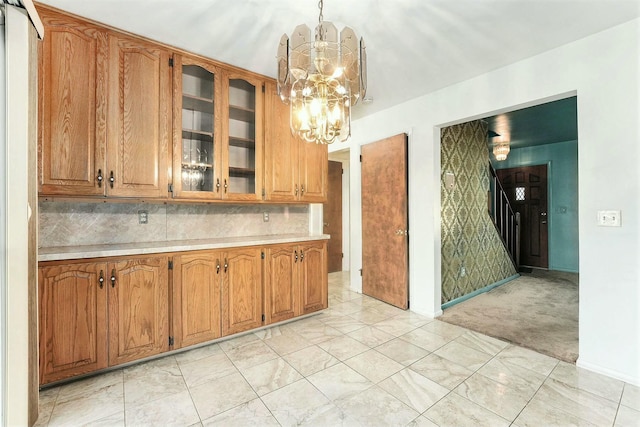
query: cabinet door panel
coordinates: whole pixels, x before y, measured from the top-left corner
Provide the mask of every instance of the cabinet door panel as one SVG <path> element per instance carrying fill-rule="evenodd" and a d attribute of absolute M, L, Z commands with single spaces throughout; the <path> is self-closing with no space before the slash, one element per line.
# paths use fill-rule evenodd
<path fill-rule="evenodd" d="M 326 242 L 315 242 L 300 246 L 302 260 L 300 264 L 301 278 L 302 310 L 302 314 L 305 314 L 327 308 L 328 303 L 327 291 L 328 287 L 326 248 Z"/>
<path fill-rule="evenodd" d="M 111 275 L 115 277 L 115 283 L 109 282 L 109 365 L 114 365 L 160 353 L 168 349 L 168 275 L 167 270 L 168 256 L 150 257 L 152 258 L 131 259 L 109 264 L 108 268 Z"/>
<path fill-rule="evenodd" d="M 309 202 L 325 202 L 327 197 L 328 177 L 328 149 L 327 145 L 310 143 L 300 142 L 300 162 L 301 200 Z"/>
<path fill-rule="evenodd" d="M 276 201 L 296 201 L 299 193 L 299 187 L 298 178 L 299 174 L 298 147 L 302 142 L 294 138 L 291 134 L 289 122 L 289 106 L 282 102 L 276 92 L 276 84 L 268 82 L 266 86 L 265 97 L 266 106 L 265 137 L 265 181 L 266 199 Z"/>
<path fill-rule="evenodd" d="M 297 291 L 298 283 L 298 263 L 299 255 L 295 246 L 287 245 L 283 246 L 269 247 L 266 251 L 265 304 L 265 320 L 266 324 L 277 322 L 291 318 L 299 314 L 298 309 L 298 295 Z"/>
<path fill-rule="evenodd" d="M 174 296 L 173 315 L 175 343 L 175 349 L 215 339 L 221 336 L 220 290 L 221 286 L 221 253 L 215 252 L 188 255 L 181 255 L 174 257 L 174 277 L 173 288 Z"/>
<path fill-rule="evenodd" d="M 168 52 L 150 45 L 146 45 L 134 40 L 111 34 L 109 38 L 110 55 L 109 62 L 109 135 L 107 161 L 109 177 L 113 172 L 114 182 L 107 190 L 108 195 L 131 197 L 167 197 L 167 187 L 168 142 L 170 131 L 170 115 L 171 95 L 169 57 Z"/>
<path fill-rule="evenodd" d="M 38 279 L 39 283 L 40 325 L 40 382 L 43 384 L 64 378 L 101 369 L 107 367 L 107 296 L 106 279 L 101 288 L 99 283 L 100 273 L 106 278 L 106 265 L 92 263 L 40 267 Z"/>
<path fill-rule="evenodd" d="M 61 20 L 55 15 L 43 14 L 46 31 L 39 62 L 40 84 L 40 94 L 39 98 L 41 119 L 40 142 L 40 193 L 50 195 L 104 195 L 105 185 L 98 185 L 98 171 L 104 173 L 104 147 L 106 135 L 106 67 L 108 50 L 106 34 L 91 26 L 71 20 Z"/>
<path fill-rule="evenodd" d="M 226 252 L 223 267 L 224 271 L 222 293 L 223 327 L 223 335 L 228 335 L 251 329 L 262 325 L 262 282 L 261 253 L 259 248 L 247 248 Z"/>

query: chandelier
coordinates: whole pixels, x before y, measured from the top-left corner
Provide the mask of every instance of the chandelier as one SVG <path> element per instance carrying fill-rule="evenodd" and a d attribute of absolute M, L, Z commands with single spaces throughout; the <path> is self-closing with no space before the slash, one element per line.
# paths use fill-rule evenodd
<path fill-rule="evenodd" d="M 497 161 L 505 161 L 510 151 L 510 145 L 509 141 L 501 141 L 499 142 L 494 142 L 493 145 L 493 153 Z"/>
<path fill-rule="evenodd" d="M 336 140 L 345 141 L 350 137 L 351 108 L 366 94 L 366 53 L 363 39 L 358 40 L 354 31 L 346 26 L 339 34 L 333 23 L 323 21 L 323 0 L 319 0 L 318 6 L 320 11 L 318 22 L 313 40 L 309 27 L 304 24 L 297 26 L 292 33 L 291 40 L 285 33 L 281 38 L 277 54 L 278 76 L 278 93 L 283 102 L 290 105 L 290 127 L 292 132 L 308 142 L 323 144 L 330 144 Z"/>

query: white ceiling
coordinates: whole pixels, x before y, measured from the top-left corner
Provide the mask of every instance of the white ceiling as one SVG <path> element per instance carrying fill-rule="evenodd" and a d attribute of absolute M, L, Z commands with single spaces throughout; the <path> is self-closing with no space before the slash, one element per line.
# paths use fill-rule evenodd
<path fill-rule="evenodd" d="M 587 36 L 640 16 L 640 0 L 324 0 L 324 20 L 334 22 L 339 29 L 348 24 L 366 41 L 368 60 L 368 97 L 373 98 L 374 103 L 355 106 L 353 114 L 355 118 L 380 110 Z M 192 0 L 188 1 L 148 0 L 40 0 L 45 3 L 73 13 L 237 66 L 273 77 L 276 71 L 275 58 L 278 41 L 283 33 L 290 34 L 298 24 L 305 23 L 313 28 L 318 20 L 317 0 Z"/>

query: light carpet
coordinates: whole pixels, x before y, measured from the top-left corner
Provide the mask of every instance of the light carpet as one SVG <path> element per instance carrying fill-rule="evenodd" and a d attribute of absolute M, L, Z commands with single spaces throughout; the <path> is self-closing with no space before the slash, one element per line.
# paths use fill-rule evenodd
<path fill-rule="evenodd" d="M 533 269 L 532 273 L 522 273 L 521 277 L 447 309 L 438 319 L 517 344 L 574 364 L 578 356 L 578 274 Z"/>

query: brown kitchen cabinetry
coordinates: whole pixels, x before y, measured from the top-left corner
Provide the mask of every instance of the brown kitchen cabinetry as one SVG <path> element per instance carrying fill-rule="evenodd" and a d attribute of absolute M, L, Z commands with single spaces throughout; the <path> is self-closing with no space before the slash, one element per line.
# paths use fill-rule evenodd
<path fill-rule="evenodd" d="M 43 384 L 158 354 L 168 349 L 168 256 L 153 256 L 144 258 L 130 257 L 120 259 L 114 258 L 93 262 L 57 262 L 40 264 L 39 272 L 40 383 Z"/>
<path fill-rule="evenodd" d="M 248 247 L 225 251 L 222 263 L 223 276 L 222 283 L 222 335 L 225 336 L 262 326 L 262 276 L 261 249 L 256 247 Z"/>
<path fill-rule="evenodd" d="M 39 58 L 40 125 L 39 152 L 39 193 L 43 195 L 135 197 L 140 198 L 164 198 L 167 194 L 171 101 L 169 54 L 165 48 L 38 6 L 45 25 L 45 35 Z"/>
<path fill-rule="evenodd" d="M 40 267 L 38 276 L 39 294 L 39 354 L 40 358 L 39 371 L 41 384 L 42 384 L 108 367 L 107 310 L 108 274 L 106 262 L 83 262 L 69 263 Z"/>
<path fill-rule="evenodd" d="M 318 242 L 307 242 L 300 244 L 288 244 L 269 246 L 266 250 L 265 279 L 265 323 L 269 324 L 289 319 L 301 315 L 327 308 L 327 285 L 326 244 L 323 240 Z"/>
<path fill-rule="evenodd" d="M 265 186 L 266 200 L 277 201 L 320 203 L 326 201 L 327 194 L 328 166 L 328 150 L 327 145 L 307 143 L 292 135 L 289 126 L 289 106 L 284 104 L 277 95 L 275 82 L 267 82 L 265 86 Z"/>
<path fill-rule="evenodd" d="M 179 348 L 189 346 L 221 337 L 221 312 L 220 305 L 224 255 L 221 251 L 204 251 L 200 252 L 180 254 L 173 257 L 173 325 L 174 347 Z"/>

